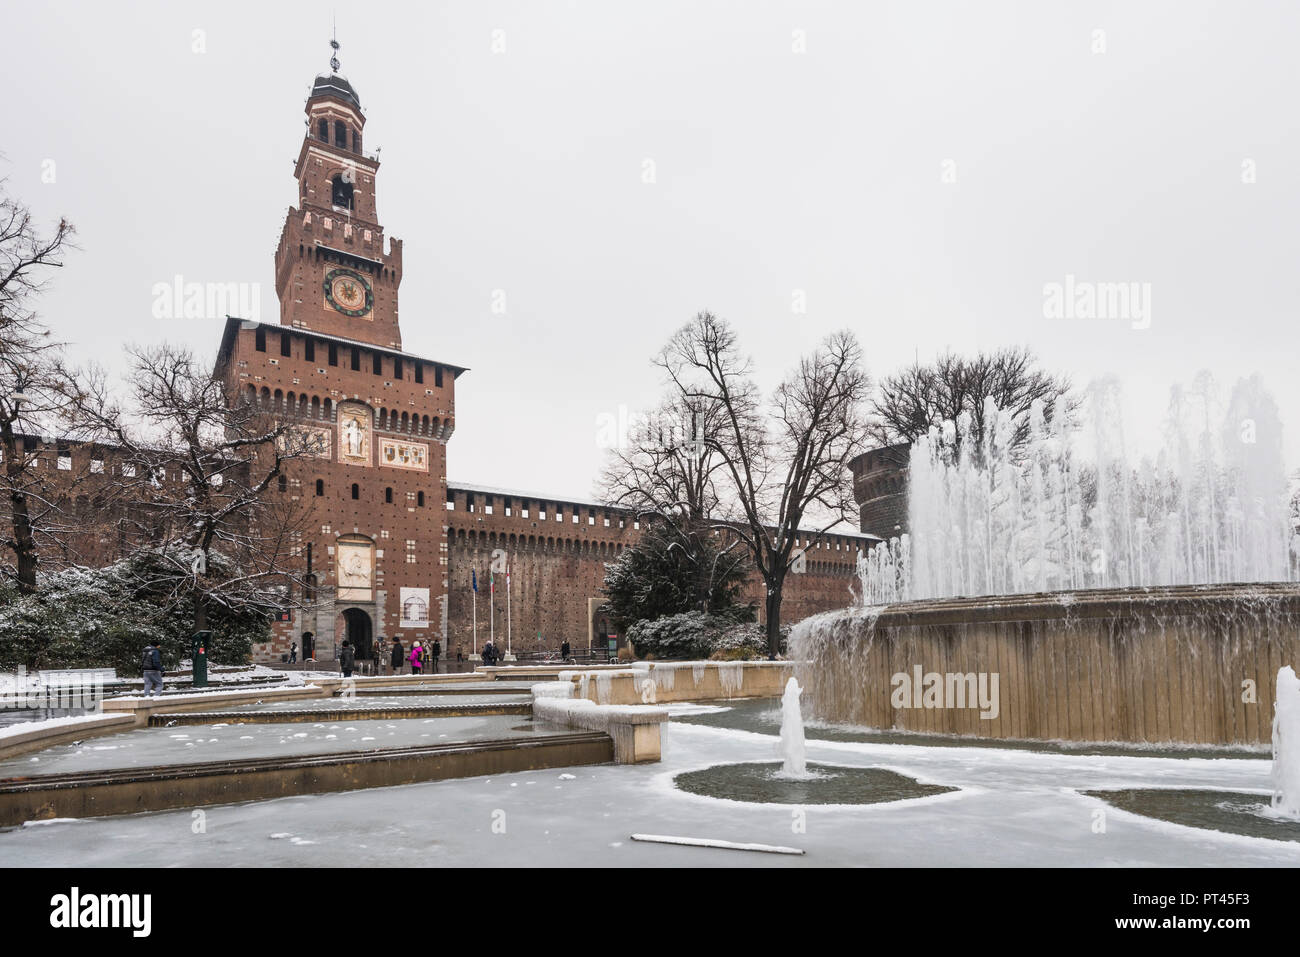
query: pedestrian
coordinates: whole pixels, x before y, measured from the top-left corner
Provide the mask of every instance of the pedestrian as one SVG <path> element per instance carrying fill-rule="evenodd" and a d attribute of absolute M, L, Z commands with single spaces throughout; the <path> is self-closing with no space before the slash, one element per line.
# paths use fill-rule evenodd
<path fill-rule="evenodd" d="M 490 639 L 484 646 L 481 654 L 484 665 L 490 667 L 494 665 L 496 660 L 496 650 L 493 643 Z"/>
<path fill-rule="evenodd" d="M 296 642 L 292 642 L 290 652 L 290 663 L 293 664 L 297 662 L 298 652 L 298 647 Z"/>
<path fill-rule="evenodd" d="M 405 660 L 405 651 L 399 638 L 395 638 L 392 646 L 390 663 L 394 674 L 401 674 L 403 665 Z"/>
<path fill-rule="evenodd" d="M 355 662 L 355 651 L 348 639 L 344 639 L 341 649 L 339 659 L 344 679 L 352 677 L 352 672 Z"/>
<path fill-rule="evenodd" d="M 464 661 L 463 649 L 462 646 L 457 646 L 457 662 L 460 663 Z"/>
<path fill-rule="evenodd" d="M 150 639 L 147 643 L 142 656 L 142 673 L 144 681 L 144 697 L 160 697 L 163 689 L 163 670 L 160 651 L 156 641 Z"/>
<path fill-rule="evenodd" d="M 418 640 L 413 643 L 409 657 L 410 665 L 411 663 L 412 674 L 420 674 L 422 668 L 423 650 Z"/>
<path fill-rule="evenodd" d="M 568 663 L 571 653 L 570 644 L 567 639 L 562 642 L 560 653 L 561 660 Z"/>
<path fill-rule="evenodd" d="M 374 667 L 374 675 L 379 676 L 381 668 L 381 663 L 384 658 L 384 653 L 386 649 L 386 641 L 382 635 L 376 641 L 373 649 Z"/>
<path fill-rule="evenodd" d="M 440 640 L 435 640 L 431 646 L 432 666 L 433 673 L 438 673 L 438 665 L 442 650 Z"/>

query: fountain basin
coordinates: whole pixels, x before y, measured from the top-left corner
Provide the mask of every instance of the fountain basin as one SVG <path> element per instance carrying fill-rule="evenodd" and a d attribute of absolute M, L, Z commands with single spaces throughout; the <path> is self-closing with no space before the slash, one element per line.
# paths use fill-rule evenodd
<path fill-rule="evenodd" d="M 916 601 L 819 615 L 798 624 L 791 636 L 791 657 L 809 663 L 796 670 L 815 717 L 826 722 L 936 734 L 1033 740 L 1229 745 L 1260 745 L 1271 741 L 1275 681 L 1279 667 L 1295 662 L 1300 651 L 1300 585 L 1291 582 L 1092 590 Z M 987 707 L 952 693 L 924 697 L 912 686 L 935 674 L 946 692 L 966 692 L 982 679 L 992 700 Z"/>
<path fill-rule="evenodd" d="M 1270 807 L 1270 796 L 1266 793 L 1170 788 L 1081 791 L 1084 795 L 1098 798 L 1119 809 L 1143 816 L 1185 826 L 1261 838 L 1300 842 L 1300 820 L 1280 816 Z"/>
<path fill-rule="evenodd" d="M 757 762 L 719 765 L 679 774 L 674 778 L 675 787 L 687 792 L 708 797 L 751 803 L 794 805 L 840 805 L 885 803 L 933 796 L 958 790 L 951 787 L 921 783 L 915 779 L 888 769 L 876 767 L 853 767 L 809 762 L 805 777 L 793 777 L 784 773 L 782 762 Z"/>

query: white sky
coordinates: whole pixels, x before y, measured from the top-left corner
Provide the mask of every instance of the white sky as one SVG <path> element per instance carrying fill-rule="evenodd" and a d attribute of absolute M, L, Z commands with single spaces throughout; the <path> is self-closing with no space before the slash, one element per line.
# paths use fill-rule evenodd
<path fill-rule="evenodd" d="M 408 351 L 472 368 L 458 381 L 457 430 L 448 453 L 452 480 L 586 497 L 603 458 L 598 423 L 652 403 L 661 386 L 648 360 L 672 331 L 703 307 L 734 320 L 768 385 L 829 331 L 848 325 L 863 339 L 873 375 L 936 352 L 1025 343 L 1080 385 L 1109 372 L 1125 382 L 1131 432 L 1153 438 L 1169 385 L 1210 367 L 1224 385 L 1259 370 L 1282 407 L 1290 468 L 1300 464 L 1300 384 L 1296 311 L 1300 158 L 1295 92 L 1300 86 L 1300 6 L 1280 2 L 1004 3 L 461 1 L 336 4 L 341 61 L 367 112 L 366 151 L 382 146 L 378 213 L 389 234 L 406 240 L 401 319 Z M 313 77 L 328 68 L 331 5 L 297 3 L 3 3 L 0 60 L 5 98 L 0 175 L 42 218 L 70 217 L 82 243 L 44 301 L 43 313 L 77 358 L 118 363 L 123 341 L 181 340 L 212 354 L 221 322 L 152 318 L 152 285 L 173 280 L 260 283 L 264 320 L 277 321 L 272 258 L 286 208 L 297 200 L 291 169 L 304 131 L 302 107 Z M 1079 280 L 1151 283 L 1152 324 L 1044 319 L 1043 283 Z M 507 314 L 492 314 L 493 290 L 505 291 Z M 1242 161 L 1254 161 L 1258 182 L 1242 184 Z M 807 314 L 792 314 L 794 290 L 804 290 Z M 206 53 L 192 53 L 194 30 L 205 30 Z M 56 182 L 41 182 L 43 161 L 55 161 Z M 657 182 L 642 183 L 644 160 L 654 160 Z M 492 53 L 493 30 L 504 31 L 505 53 Z M 1105 53 L 1093 54 L 1094 30 L 1105 30 Z M 795 31 L 804 31 L 806 54 L 793 53 Z M 956 183 L 942 182 L 945 161 L 955 164 Z"/>

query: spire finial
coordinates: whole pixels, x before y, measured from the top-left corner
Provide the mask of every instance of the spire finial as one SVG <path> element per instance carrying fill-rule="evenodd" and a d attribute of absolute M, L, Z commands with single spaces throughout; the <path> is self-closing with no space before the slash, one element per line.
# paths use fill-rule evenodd
<path fill-rule="evenodd" d="M 340 65 L 337 55 L 340 45 L 337 40 L 336 20 L 332 17 L 332 37 L 330 43 L 333 53 L 329 62 L 332 70 L 335 74 L 338 72 Z"/>

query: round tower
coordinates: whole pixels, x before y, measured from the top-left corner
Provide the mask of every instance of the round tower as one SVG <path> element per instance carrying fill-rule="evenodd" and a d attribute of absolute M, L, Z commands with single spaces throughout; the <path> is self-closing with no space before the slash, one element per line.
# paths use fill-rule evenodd
<path fill-rule="evenodd" d="M 850 461 L 854 479 L 854 498 L 860 510 L 860 528 L 862 532 L 884 539 L 894 538 L 907 530 L 907 474 L 910 446 L 907 442 L 871 450 Z"/>

